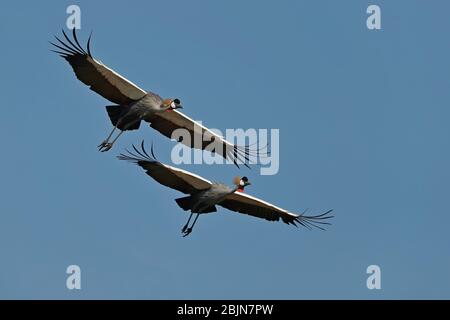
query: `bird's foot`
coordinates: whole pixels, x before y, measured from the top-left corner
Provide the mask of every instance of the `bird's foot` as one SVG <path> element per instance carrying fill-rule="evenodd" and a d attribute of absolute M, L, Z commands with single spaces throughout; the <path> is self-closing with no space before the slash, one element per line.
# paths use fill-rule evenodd
<path fill-rule="evenodd" d="M 184 233 L 185 233 L 188 227 L 187 223 L 182 229 L 181 232 Z"/>
<path fill-rule="evenodd" d="M 106 141 L 104 141 L 99 145 L 97 146 L 99 150 L 99 151 L 104 152 L 105 152 L 111 149 L 113 145 L 111 145 L 113 144 Z"/>
<path fill-rule="evenodd" d="M 185 237 L 189 235 L 192 231 L 192 228 L 188 228 L 185 230 L 183 230 L 183 237 Z"/>

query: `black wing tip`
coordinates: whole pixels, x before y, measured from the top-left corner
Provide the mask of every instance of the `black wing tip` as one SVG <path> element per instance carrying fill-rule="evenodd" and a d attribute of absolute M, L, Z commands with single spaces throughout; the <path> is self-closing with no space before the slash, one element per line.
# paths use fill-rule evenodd
<path fill-rule="evenodd" d="M 255 164 L 261 167 L 261 164 L 257 161 L 255 162 L 251 161 L 250 157 L 254 158 L 263 157 L 269 157 L 270 151 L 264 149 L 268 148 L 267 143 L 265 146 L 252 149 L 251 148 L 254 144 L 250 145 L 244 145 L 246 146 L 234 145 L 232 147 L 232 151 L 231 149 L 223 155 L 227 159 L 231 159 L 236 167 L 240 168 L 239 165 L 243 165 L 249 169 L 251 169 L 250 165 Z"/>
<path fill-rule="evenodd" d="M 151 152 L 151 156 L 148 154 L 145 148 L 144 140 L 142 140 L 140 147 L 140 151 L 133 143 L 132 145 L 133 151 L 131 151 L 127 149 L 125 149 L 125 153 L 120 153 L 117 157 L 117 159 L 127 161 L 138 164 L 141 162 L 157 162 L 156 158 L 154 155 L 153 148 L 153 144 L 152 142 Z"/>
<path fill-rule="evenodd" d="M 79 49 L 86 55 L 88 55 L 88 54 L 83 48 L 80 44 L 77 37 L 76 32 L 76 28 L 73 28 L 72 31 L 73 31 L 72 34 L 74 40 Z"/>
<path fill-rule="evenodd" d="M 93 32 L 92 30 L 91 30 L 87 43 L 87 51 L 89 56 L 92 57 L 91 51 L 90 48 L 90 43 Z"/>
<path fill-rule="evenodd" d="M 63 27 L 62 33 L 66 41 L 64 41 L 57 37 L 56 35 L 54 36 L 60 45 L 58 45 L 50 41 L 53 46 L 61 51 L 56 53 L 61 54 L 61 53 L 68 57 L 80 56 L 87 56 L 92 57 L 90 46 L 90 42 L 92 34 L 92 30 L 87 43 L 87 51 L 81 46 L 78 40 L 76 33 L 76 28 L 72 28 L 72 39 L 69 38 Z"/>
<path fill-rule="evenodd" d="M 335 217 L 334 216 L 329 214 L 334 211 L 331 209 L 323 213 L 317 215 L 307 216 L 305 215 L 306 211 L 301 214 L 293 219 L 287 222 L 288 224 L 291 223 L 297 227 L 298 227 L 296 223 L 297 223 L 311 230 L 311 229 L 316 228 L 324 231 L 327 230 L 323 227 L 326 225 L 331 225 L 331 223 L 323 220 L 327 220 Z"/>

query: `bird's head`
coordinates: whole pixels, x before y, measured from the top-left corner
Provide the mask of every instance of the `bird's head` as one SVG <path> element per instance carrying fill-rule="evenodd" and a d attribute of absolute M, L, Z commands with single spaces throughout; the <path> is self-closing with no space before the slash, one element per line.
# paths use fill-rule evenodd
<path fill-rule="evenodd" d="M 244 176 L 245 177 L 239 178 L 241 177 L 235 177 L 233 180 L 234 183 L 237 187 L 237 191 L 239 192 L 243 192 L 245 187 L 251 184 L 248 179 L 248 178 Z"/>
<path fill-rule="evenodd" d="M 182 108 L 181 101 L 177 98 L 173 99 L 167 99 L 163 100 L 162 105 L 163 108 L 168 111 Z"/>

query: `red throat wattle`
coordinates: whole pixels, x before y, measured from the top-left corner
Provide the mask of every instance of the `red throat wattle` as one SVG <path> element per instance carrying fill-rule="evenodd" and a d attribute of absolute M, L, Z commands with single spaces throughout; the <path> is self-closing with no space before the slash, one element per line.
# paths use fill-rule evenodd
<path fill-rule="evenodd" d="M 242 187 L 238 187 L 237 191 L 240 192 L 244 192 L 244 188 Z"/>

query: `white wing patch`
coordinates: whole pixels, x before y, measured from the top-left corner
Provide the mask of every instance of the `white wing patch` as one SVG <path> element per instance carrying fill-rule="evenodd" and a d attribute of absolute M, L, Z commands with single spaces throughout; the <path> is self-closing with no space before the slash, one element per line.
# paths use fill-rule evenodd
<path fill-rule="evenodd" d="M 131 86 L 140 91 L 144 96 L 146 93 L 146 91 L 145 91 L 131 81 L 125 78 L 121 75 L 116 72 L 104 64 L 99 60 L 97 60 L 94 58 L 90 57 L 95 63 L 104 68 L 108 71 L 115 75 L 115 76 L 119 78 Z"/>
<path fill-rule="evenodd" d="M 163 113 L 162 116 L 168 115 L 168 117 L 164 117 L 174 123 L 180 127 L 185 127 L 185 123 L 182 122 L 184 121 L 192 123 L 192 129 L 194 129 L 194 125 L 197 126 L 203 130 L 207 132 L 213 136 L 218 138 L 224 142 L 226 144 L 231 147 L 235 146 L 234 145 L 226 140 L 225 139 L 224 137 L 217 134 L 210 130 L 206 127 L 199 123 L 182 113 L 177 110 L 173 110 L 172 114 L 173 113 L 175 113 L 179 118 L 177 119 L 176 117 L 170 116 L 170 113 L 166 114 Z M 179 119 L 182 121 L 177 121 Z"/>
<path fill-rule="evenodd" d="M 284 213 L 289 215 L 293 217 L 299 217 L 299 215 L 292 213 L 286 210 L 276 206 L 272 204 L 255 197 L 247 194 L 245 193 L 235 193 L 231 196 L 237 196 L 237 199 L 235 200 L 239 200 L 239 197 L 247 198 L 250 200 L 261 203 L 268 207 Z"/>
<path fill-rule="evenodd" d="M 161 163 L 159 163 L 171 171 L 184 180 L 185 180 L 186 176 L 188 178 L 192 178 L 191 181 L 186 181 L 191 184 L 198 189 L 207 188 L 211 186 L 212 182 L 200 176 L 190 172 L 181 169 L 175 168 L 165 164 Z M 181 173 L 179 174 L 176 173 Z"/>

